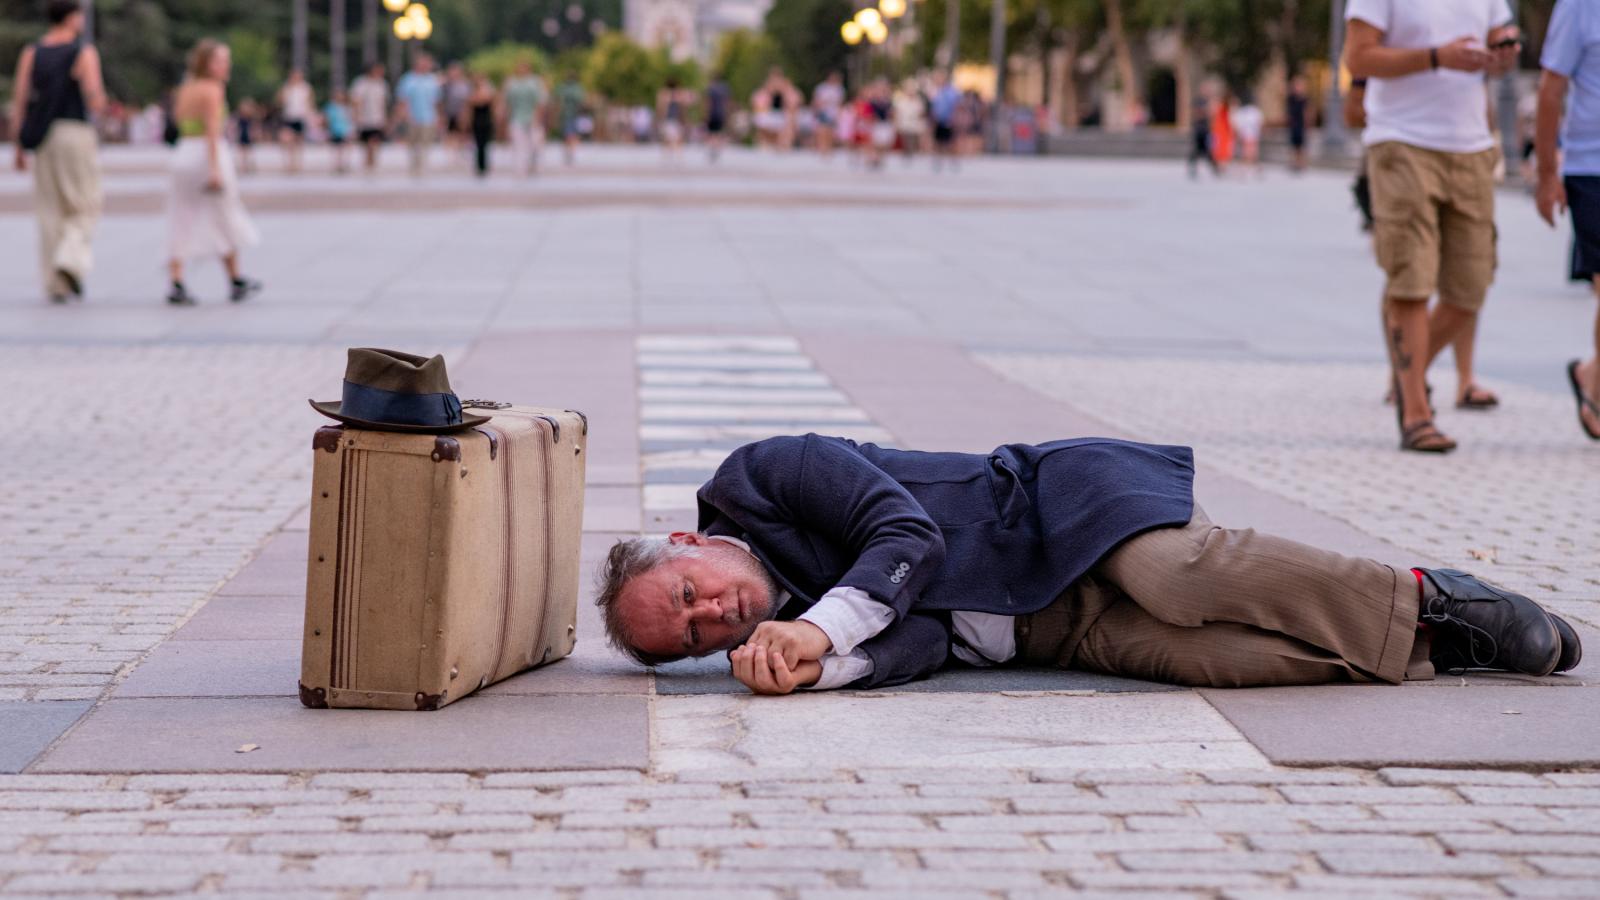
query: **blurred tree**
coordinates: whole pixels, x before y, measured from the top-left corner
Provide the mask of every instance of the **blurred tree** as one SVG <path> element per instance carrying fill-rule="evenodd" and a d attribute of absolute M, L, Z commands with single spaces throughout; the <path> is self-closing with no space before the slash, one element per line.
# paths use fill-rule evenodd
<path fill-rule="evenodd" d="M 719 40 L 712 65 L 713 73 L 720 74 L 728 83 L 732 96 L 742 103 L 756 91 L 772 66 L 778 64 L 779 56 L 776 45 L 766 34 L 743 29 L 724 33 Z"/>
<path fill-rule="evenodd" d="M 98 41 L 104 60 L 108 89 L 115 98 L 138 103 L 156 99 L 181 78 L 186 53 L 202 36 L 222 37 L 238 41 L 252 71 L 240 75 L 250 83 L 235 84 L 235 95 L 261 93 L 260 81 L 267 77 L 266 59 L 270 55 L 280 74 L 287 69 L 291 46 L 289 2 L 241 2 L 237 0 L 96 0 Z M 464 59 L 494 42 L 513 41 L 552 52 L 589 45 L 592 34 L 621 29 L 622 0 L 428 0 L 435 31 L 424 46 L 443 60 Z M 20 48 L 44 30 L 42 0 L 0 0 L 0 88 L 7 90 Z M 313 0 L 309 19 L 310 77 L 320 94 L 326 89 L 328 68 L 328 4 Z M 362 3 L 345 3 L 352 61 L 358 54 Z M 384 13 L 380 31 L 387 33 L 392 17 Z M 554 38 L 545 33 L 549 21 L 558 24 Z"/>
<path fill-rule="evenodd" d="M 698 61 L 692 57 L 681 60 L 674 60 L 667 48 L 661 47 L 654 50 L 655 63 L 662 85 L 669 79 L 674 80 L 680 87 L 697 90 L 704 85 L 704 73 Z"/>
<path fill-rule="evenodd" d="M 621 33 L 609 33 L 602 36 L 590 51 L 584 67 L 583 81 L 586 88 L 616 105 L 653 105 L 664 76 L 656 56 Z"/>
<path fill-rule="evenodd" d="M 548 76 L 551 70 L 550 59 L 538 48 L 529 44 L 501 43 L 474 53 L 466 60 L 468 68 L 475 72 L 483 72 L 497 83 L 503 83 L 511 74 L 518 63 L 528 62 L 536 73 Z"/>
<path fill-rule="evenodd" d="M 800 89 L 809 95 L 812 88 L 834 71 L 844 71 L 851 48 L 841 40 L 839 27 L 856 13 L 853 0 L 775 0 L 765 19 L 765 29 L 777 48 L 779 60 L 786 73 Z"/>
<path fill-rule="evenodd" d="M 278 43 L 268 36 L 247 29 L 235 28 L 225 36 L 232 52 L 233 69 L 229 87 L 230 99 L 236 104 L 247 97 L 268 105 L 272 103 L 285 75 L 286 67 L 282 65 Z"/>
<path fill-rule="evenodd" d="M 921 45 L 919 54 L 925 65 L 932 65 L 935 56 L 945 40 L 946 12 L 950 2 L 958 2 L 960 6 L 960 21 L 958 47 L 958 62 L 987 62 L 989 50 L 989 24 L 992 5 L 988 0 L 926 0 L 918 8 L 918 26 L 921 33 Z M 835 36 L 842 19 L 834 27 Z"/>

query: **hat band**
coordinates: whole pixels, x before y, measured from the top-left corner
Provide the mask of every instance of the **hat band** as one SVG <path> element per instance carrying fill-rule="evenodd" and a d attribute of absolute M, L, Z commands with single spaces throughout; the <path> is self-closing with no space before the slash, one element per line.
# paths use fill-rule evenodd
<path fill-rule="evenodd" d="M 371 422 L 431 427 L 457 425 L 462 423 L 462 407 L 458 397 L 453 393 L 432 393 L 418 394 L 402 393 L 346 381 L 343 384 L 340 415 Z"/>

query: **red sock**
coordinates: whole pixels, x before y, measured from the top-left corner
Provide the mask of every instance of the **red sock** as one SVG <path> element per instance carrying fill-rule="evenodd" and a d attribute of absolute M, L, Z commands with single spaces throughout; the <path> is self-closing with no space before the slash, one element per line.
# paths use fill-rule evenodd
<path fill-rule="evenodd" d="M 1419 604 L 1425 601 L 1425 597 L 1423 583 L 1423 574 L 1421 569 L 1415 568 L 1410 570 L 1417 582 Z M 1424 622 L 1419 621 L 1416 629 L 1420 632 L 1425 632 L 1429 630 L 1428 625 Z"/>

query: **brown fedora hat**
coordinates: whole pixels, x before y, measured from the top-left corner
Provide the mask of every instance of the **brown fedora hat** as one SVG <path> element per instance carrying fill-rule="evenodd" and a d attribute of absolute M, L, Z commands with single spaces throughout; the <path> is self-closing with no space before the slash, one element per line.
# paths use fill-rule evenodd
<path fill-rule="evenodd" d="M 429 358 L 390 350 L 370 348 L 350 348 L 341 401 L 308 401 L 318 412 L 349 425 L 366 429 L 412 433 L 447 433 L 474 427 L 490 420 L 488 416 L 464 415 L 461 402 L 449 385 L 444 358 L 438 355 Z"/>

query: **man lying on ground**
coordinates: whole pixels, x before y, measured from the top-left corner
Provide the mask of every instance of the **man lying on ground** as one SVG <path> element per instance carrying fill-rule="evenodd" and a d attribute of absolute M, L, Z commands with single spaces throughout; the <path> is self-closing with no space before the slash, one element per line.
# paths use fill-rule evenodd
<path fill-rule="evenodd" d="M 1192 686 L 1235 687 L 1432 678 L 1435 669 L 1491 668 L 1542 675 L 1576 666 L 1582 650 L 1571 625 L 1531 601 L 1456 570 L 1396 569 L 1252 531 L 1219 528 L 1194 504 L 1191 449 L 1093 438 L 1003 447 L 986 455 L 900 451 L 815 434 L 765 440 L 735 450 L 698 494 L 700 531 L 621 541 L 608 554 L 598 598 L 611 641 L 645 666 L 728 651 L 735 676 L 756 693 L 781 694 L 800 688 L 881 687 L 926 676 L 954 659 L 969 665 L 1047 665 Z"/>

